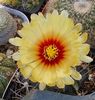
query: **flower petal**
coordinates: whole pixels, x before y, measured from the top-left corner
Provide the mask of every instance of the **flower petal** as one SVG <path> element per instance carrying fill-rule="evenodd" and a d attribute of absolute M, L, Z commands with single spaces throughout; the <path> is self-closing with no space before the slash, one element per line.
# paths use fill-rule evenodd
<path fill-rule="evenodd" d="M 81 54 L 86 55 L 89 53 L 90 49 L 90 45 L 88 44 L 83 44 L 79 47 L 81 48 L 79 49 Z"/>
<path fill-rule="evenodd" d="M 87 63 L 89 63 L 93 61 L 93 59 L 91 57 L 87 56 L 81 56 L 81 61 L 83 61 Z"/>
<path fill-rule="evenodd" d="M 56 73 L 54 73 L 54 69 L 50 68 L 46 68 L 43 73 L 44 75 L 42 79 L 47 85 L 50 84 L 54 84 L 57 78 Z M 53 74 L 52 75 L 52 73 L 53 73 Z"/>
<path fill-rule="evenodd" d="M 30 65 L 26 66 L 28 65 L 25 66 L 24 67 L 20 61 L 18 64 L 18 66 L 20 69 L 20 71 L 22 74 L 26 79 L 30 77 L 32 73 L 32 69 L 33 69 Z"/>
<path fill-rule="evenodd" d="M 82 29 L 82 24 L 81 23 L 77 23 L 74 27 L 72 31 L 70 32 L 78 34 Z"/>
<path fill-rule="evenodd" d="M 54 83 L 56 76 L 55 74 L 52 74 L 51 68 L 50 70 L 46 68 L 46 69 L 40 65 L 37 66 L 37 67 L 33 69 L 32 74 L 33 79 L 34 79 L 42 83 L 46 83 L 47 85 L 50 84 Z"/>
<path fill-rule="evenodd" d="M 70 85 L 74 84 L 74 80 L 69 76 L 64 76 L 63 79 L 64 84 L 66 85 Z"/>
<path fill-rule="evenodd" d="M 60 88 L 64 88 L 65 86 L 63 79 L 62 80 L 61 78 L 57 80 L 57 87 Z"/>
<path fill-rule="evenodd" d="M 39 86 L 39 90 L 44 90 L 46 88 L 46 84 L 44 83 L 40 83 Z"/>
<path fill-rule="evenodd" d="M 72 73 L 71 74 L 72 78 L 74 78 L 76 80 L 80 80 L 82 77 L 80 73 L 73 69 L 72 68 Z"/>
<path fill-rule="evenodd" d="M 88 34 L 87 33 L 83 33 L 79 38 L 82 43 L 86 42 L 88 37 Z"/>
<path fill-rule="evenodd" d="M 17 46 L 21 46 L 22 42 L 22 39 L 18 37 L 13 38 L 9 39 L 9 42 L 14 45 Z"/>
<path fill-rule="evenodd" d="M 21 53 L 17 52 L 13 54 L 12 57 L 13 59 L 17 61 L 20 60 L 20 54 Z"/>

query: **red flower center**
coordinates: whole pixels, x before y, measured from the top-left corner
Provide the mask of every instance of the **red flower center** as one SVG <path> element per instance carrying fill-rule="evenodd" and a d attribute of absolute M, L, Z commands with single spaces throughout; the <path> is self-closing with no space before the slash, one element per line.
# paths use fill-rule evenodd
<path fill-rule="evenodd" d="M 38 58 L 42 61 L 40 62 L 43 63 L 48 66 L 48 65 L 52 65 L 50 66 L 57 64 L 58 64 L 63 60 L 65 56 L 65 51 L 66 53 L 65 49 L 65 45 L 63 45 L 61 41 L 57 39 L 51 38 L 47 39 L 46 39 L 42 41 L 38 44 L 38 56 L 37 54 Z"/>

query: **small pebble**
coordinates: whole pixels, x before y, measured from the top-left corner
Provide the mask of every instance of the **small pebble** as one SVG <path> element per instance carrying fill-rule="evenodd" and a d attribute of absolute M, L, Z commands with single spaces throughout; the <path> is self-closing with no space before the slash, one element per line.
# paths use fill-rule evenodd
<path fill-rule="evenodd" d="M 9 58 L 11 58 L 13 53 L 13 50 L 9 49 L 8 49 L 6 53 L 6 56 Z"/>

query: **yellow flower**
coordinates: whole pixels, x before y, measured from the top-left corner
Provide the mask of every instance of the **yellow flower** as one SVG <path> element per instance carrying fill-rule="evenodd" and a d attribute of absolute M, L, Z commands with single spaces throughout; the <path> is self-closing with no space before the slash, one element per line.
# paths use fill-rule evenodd
<path fill-rule="evenodd" d="M 52 14 L 48 13 L 44 17 L 42 13 L 37 14 L 39 15 L 33 14 L 31 16 L 31 22 L 29 23 L 25 23 L 23 28 L 19 32 L 19 36 L 20 34 L 21 38 L 18 37 L 10 39 L 9 42 L 16 46 L 19 46 L 19 51 L 13 54 L 13 58 L 18 61 L 18 66 L 21 72 L 25 78 L 28 78 L 34 82 L 38 82 L 42 84 L 40 86 L 44 87 L 44 83 L 45 84 L 49 86 L 57 86 L 60 88 L 64 88 L 65 85 L 69 85 L 74 84 L 74 78 L 75 80 L 79 80 L 81 79 L 81 75 L 76 70 L 76 66 L 81 64 L 81 62 L 85 62 L 90 63 L 92 60 L 93 59 L 87 56 L 87 55 L 89 51 L 90 47 L 87 43 L 85 43 L 87 39 L 87 33 L 81 34 L 82 25 L 79 23 L 75 25 L 74 24 L 73 20 L 68 17 L 68 13 L 65 11 L 64 11 L 59 15 L 57 11 L 54 11 Z"/>

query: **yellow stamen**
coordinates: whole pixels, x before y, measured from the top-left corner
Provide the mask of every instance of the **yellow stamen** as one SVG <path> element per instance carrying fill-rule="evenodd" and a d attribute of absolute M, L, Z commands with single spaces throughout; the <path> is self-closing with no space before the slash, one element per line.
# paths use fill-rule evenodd
<path fill-rule="evenodd" d="M 58 55 L 58 48 L 54 45 L 48 45 L 50 46 L 46 46 L 44 49 L 44 55 L 45 59 L 48 59 L 50 61 L 55 59 Z"/>

